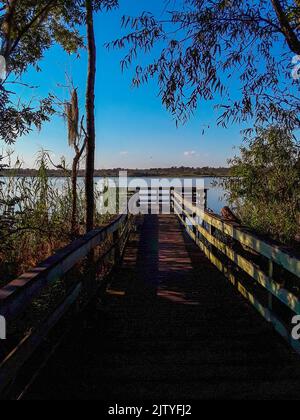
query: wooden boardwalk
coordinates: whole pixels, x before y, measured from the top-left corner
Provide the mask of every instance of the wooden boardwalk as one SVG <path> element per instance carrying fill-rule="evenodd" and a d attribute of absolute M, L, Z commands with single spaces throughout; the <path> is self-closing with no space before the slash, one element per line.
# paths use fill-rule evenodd
<path fill-rule="evenodd" d="M 93 399 L 114 401 L 140 399 L 172 400 L 197 399 L 292 399 L 300 399 L 300 360 L 278 335 L 236 291 L 212 265 L 183 230 L 176 216 L 151 215 L 143 218 L 137 232 L 133 234 L 126 250 L 123 265 L 113 279 L 104 296 L 89 308 L 75 335 L 67 336 L 60 348 L 26 394 L 26 399 Z"/>

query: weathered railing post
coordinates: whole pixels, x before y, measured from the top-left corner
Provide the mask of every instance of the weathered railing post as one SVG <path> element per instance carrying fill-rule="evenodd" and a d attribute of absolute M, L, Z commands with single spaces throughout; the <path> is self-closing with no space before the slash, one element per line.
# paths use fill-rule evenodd
<path fill-rule="evenodd" d="M 174 204 L 174 192 L 175 188 L 173 187 L 171 187 L 170 190 L 170 210 L 173 215 L 175 211 Z"/>
<path fill-rule="evenodd" d="M 193 206 L 196 206 L 197 204 L 197 189 L 196 187 L 192 187 L 192 202 Z"/>
<path fill-rule="evenodd" d="M 141 191 L 140 187 L 137 187 L 136 190 L 136 194 L 138 194 L 137 207 L 139 208 L 141 206 L 140 193 L 140 189 Z"/>
<path fill-rule="evenodd" d="M 182 187 L 182 206 L 183 214 L 182 214 L 184 222 L 186 222 L 185 207 L 185 189 L 186 188 Z"/>
<path fill-rule="evenodd" d="M 198 238 L 198 231 L 196 221 L 196 213 L 193 213 L 192 218 L 195 223 L 193 226 L 193 232 L 195 236 L 195 240 L 199 239 Z"/>
<path fill-rule="evenodd" d="M 159 200 L 158 198 L 159 204 L 159 214 L 162 214 L 163 210 L 163 188 L 161 187 L 159 187 Z"/>
<path fill-rule="evenodd" d="M 184 210 L 184 214 L 176 212 L 180 220 L 192 238 L 197 240 L 197 244 L 214 265 L 237 287 L 239 292 L 247 299 L 268 322 L 272 323 L 278 333 L 287 340 L 296 352 L 300 354 L 300 340 L 291 337 L 291 325 L 284 310 L 282 311 L 280 305 L 285 305 L 292 314 L 300 315 L 300 300 L 299 295 L 284 285 L 280 284 L 274 280 L 277 266 L 294 276 L 294 282 L 300 283 L 296 280 L 300 278 L 300 258 L 296 255 L 277 244 L 272 244 L 272 241 L 266 241 L 255 233 L 236 224 L 225 220 L 217 215 L 202 208 L 207 205 L 207 188 L 199 191 L 199 205 L 195 206 L 184 197 L 180 197 L 179 193 L 174 193 L 174 205 Z M 249 276 L 261 287 L 265 290 L 263 302 L 256 294 L 255 290 L 251 290 L 243 276 L 235 276 L 240 272 Z M 257 254 L 267 259 L 268 263 L 267 271 L 262 258 L 260 263 L 255 263 L 252 259 L 234 247 L 236 241 L 246 250 L 250 249 L 249 253 Z M 225 235 L 235 241 L 225 239 Z M 214 233 L 219 232 L 220 236 Z M 189 208 L 191 212 L 185 210 Z M 196 222 L 194 218 L 196 212 Z"/>
<path fill-rule="evenodd" d="M 192 187 L 192 203 L 193 211 L 192 218 L 195 224 L 193 226 L 193 231 L 195 236 L 195 240 L 199 239 L 198 238 L 198 234 L 199 232 L 197 226 L 197 215 L 195 211 L 194 210 L 195 207 L 197 207 L 197 189 L 196 187 Z"/>
<path fill-rule="evenodd" d="M 208 189 L 206 189 L 208 188 L 204 189 L 204 209 L 207 210 L 208 208 Z"/>
<path fill-rule="evenodd" d="M 148 187 L 148 214 L 151 214 L 152 210 L 152 188 L 150 187 Z"/>

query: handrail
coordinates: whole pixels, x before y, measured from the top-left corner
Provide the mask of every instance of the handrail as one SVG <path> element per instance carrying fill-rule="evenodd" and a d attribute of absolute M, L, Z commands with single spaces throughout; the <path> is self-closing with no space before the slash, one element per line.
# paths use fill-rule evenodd
<path fill-rule="evenodd" d="M 254 233 L 247 231 L 243 231 L 241 227 L 223 220 L 219 216 L 200 209 L 187 200 L 182 198 L 175 190 L 173 194 L 174 210 L 190 236 L 215 266 L 236 286 L 238 290 L 260 313 L 265 319 L 273 324 L 275 328 L 290 344 L 300 354 L 300 342 L 293 340 L 291 336 L 290 329 L 275 313 L 272 297 L 275 297 L 295 314 L 300 314 L 300 298 L 277 283 L 273 278 L 273 261 L 300 278 L 300 260 L 276 246 L 273 253 L 272 245 L 263 240 L 258 238 Z M 216 229 L 259 253 L 269 259 L 269 272 L 267 276 L 257 265 L 248 260 L 212 234 L 210 227 L 216 228 Z M 269 296 L 269 304 L 266 308 L 236 277 L 234 266 L 240 269 L 266 290 Z M 212 246 L 217 249 L 230 263 L 226 265 L 214 252 Z M 195 220 L 197 217 L 207 224 L 210 228 L 207 229 Z"/>
<path fill-rule="evenodd" d="M 118 245 L 122 241 L 126 242 L 130 234 L 131 226 L 131 217 L 127 215 L 121 215 L 111 223 L 99 229 L 94 230 L 61 250 L 55 255 L 49 258 L 37 267 L 0 289 L 0 314 L 6 317 L 7 320 L 13 320 L 25 310 L 35 298 L 37 298 L 49 285 L 69 272 L 79 262 L 89 255 L 92 250 L 98 246 L 110 235 L 114 234 L 114 240 L 108 251 L 104 252 L 99 259 L 104 260 L 108 254 L 118 247 L 118 253 L 122 254 L 123 249 Z M 14 379 L 24 364 L 32 355 L 52 329 L 70 309 L 74 303 L 78 300 L 84 287 L 83 281 L 80 280 L 70 288 L 62 300 L 54 310 L 42 320 L 38 323 L 37 327 L 30 331 L 21 340 L 0 364 L 0 395 Z M 123 226 L 122 232 L 118 233 Z"/>
<path fill-rule="evenodd" d="M 300 260 L 278 245 L 268 243 L 267 241 L 258 237 L 253 233 L 242 228 L 237 224 L 224 221 L 221 217 L 203 210 L 195 206 L 187 200 L 184 200 L 184 206 L 190 209 L 192 213 L 199 217 L 212 226 L 241 243 L 243 245 L 248 247 L 272 261 L 276 263 L 298 277 L 300 277 Z M 183 201 L 181 195 L 174 191 L 174 196 L 182 205 Z"/>
<path fill-rule="evenodd" d="M 0 315 L 4 316 L 6 320 L 10 320 L 16 318 L 32 300 L 38 296 L 47 286 L 57 279 L 61 277 L 73 268 L 77 263 L 88 255 L 90 251 L 99 245 L 108 235 L 113 233 L 119 229 L 126 219 L 127 215 L 122 215 L 106 226 L 91 232 L 62 249 L 52 256 L 36 267 L 20 276 L 19 278 L 0 288 Z"/>

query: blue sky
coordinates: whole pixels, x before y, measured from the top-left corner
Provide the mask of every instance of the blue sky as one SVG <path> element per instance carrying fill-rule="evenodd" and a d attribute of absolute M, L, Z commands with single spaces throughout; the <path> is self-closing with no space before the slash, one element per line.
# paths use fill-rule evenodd
<path fill-rule="evenodd" d="M 202 104 L 196 115 L 185 125 L 177 128 L 172 116 L 164 109 L 158 96 L 158 89 L 154 82 L 135 90 L 131 86 L 132 71 L 122 74 L 120 67 L 120 59 L 124 53 L 118 51 L 108 52 L 103 44 L 121 35 L 120 20 L 123 14 L 137 15 L 145 10 L 160 14 L 163 9 L 163 0 L 138 0 L 121 0 L 120 10 L 97 15 L 95 21 L 98 56 L 96 96 L 96 116 L 97 138 L 96 168 L 113 168 L 117 167 L 138 168 L 181 166 L 219 166 L 226 165 L 227 159 L 237 152 L 233 147 L 242 144 L 241 127 L 235 126 L 225 129 L 216 126 L 217 114 L 212 103 Z M 23 79 L 29 83 L 39 87 L 33 92 L 24 87 L 20 89 L 21 96 L 26 97 L 33 94 L 38 97 L 53 91 L 64 100 L 67 93 L 65 89 L 56 87 L 58 83 L 64 84 L 66 71 L 72 74 L 75 85 L 79 87 L 79 95 L 84 106 L 87 61 L 85 52 L 82 52 L 79 59 L 74 56 L 68 56 L 58 47 L 52 47 L 40 64 L 42 72 L 30 70 Z M 45 124 L 41 132 L 33 132 L 18 141 L 15 146 L 16 153 L 23 159 L 25 168 L 33 166 L 38 150 L 42 148 L 52 151 L 57 163 L 62 155 L 70 162 L 72 155 L 72 149 L 68 148 L 66 126 L 60 117 L 53 117 L 50 123 Z M 203 136 L 203 127 L 210 125 Z"/>

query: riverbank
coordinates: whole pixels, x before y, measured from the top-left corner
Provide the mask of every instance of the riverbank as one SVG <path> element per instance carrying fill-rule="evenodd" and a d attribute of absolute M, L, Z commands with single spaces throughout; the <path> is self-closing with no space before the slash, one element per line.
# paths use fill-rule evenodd
<path fill-rule="evenodd" d="M 223 177 L 230 176 L 230 168 L 221 167 L 217 168 L 209 167 L 198 168 L 182 167 L 179 168 L 176 167 L 172 168 L 163 168 L 141 169 L 126 169 L 122 168 L 108 169 L 99 169 L 95 171 L 95 177 L 118 177 L 121 172 L 127 172 L 127 176 L 130 177 L 142 178 L 149 177 L 173 178 L 194 177 L 199 177 L 203 178 L 212 177 Z M 0 172 L 0 177 L 12 176 L 21 177 L 34 177 L 38 175 L 38 171 L 35 169 L 21 169 L 5 169 Z M 70 172 L 69 170 L 51 169 L 46 172 L 49 177 L 58 178 L 67 176 Z M 78 177 L 84 177 L 85 174 L 83 170 L 79 170 Z"/>

